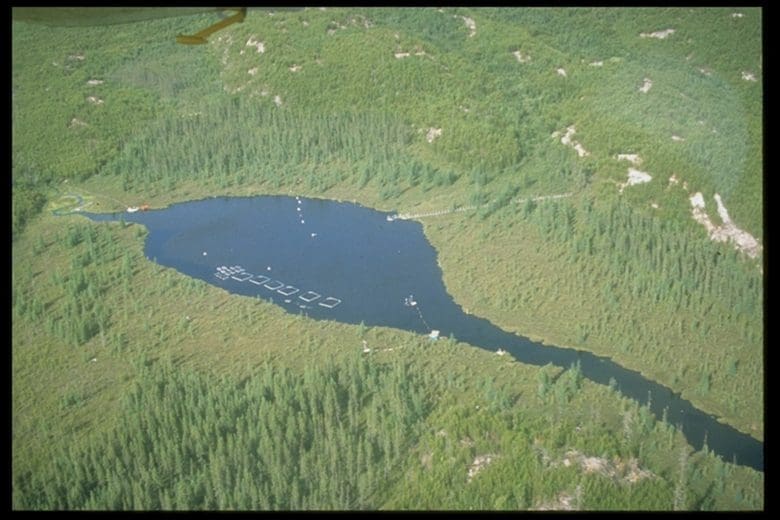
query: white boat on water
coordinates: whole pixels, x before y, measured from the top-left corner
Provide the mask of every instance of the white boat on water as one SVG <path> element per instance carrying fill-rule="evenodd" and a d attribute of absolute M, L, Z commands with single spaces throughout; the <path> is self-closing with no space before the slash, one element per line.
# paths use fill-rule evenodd
<path fill-rule="evenodd" d="M 134 213 L 138 211 L 139 211 L 140 208 L 138 207 L 128 207 L 127 210 L 128 213 Z"/>

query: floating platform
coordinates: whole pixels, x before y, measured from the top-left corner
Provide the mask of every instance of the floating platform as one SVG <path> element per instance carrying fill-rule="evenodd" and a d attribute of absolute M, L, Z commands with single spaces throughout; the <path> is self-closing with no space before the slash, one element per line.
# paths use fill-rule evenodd
<path fill-rule="evenodd" d="M 299 292 L 299 289 L 293 286 L 288 285 L 285 287 L 277 290 L 277 292 L 285 296 L 289 296 L 298 292 Z"/>
<path fill-rule="evenodd" d="M 265 286 L 264 287 L 269 289 L 275 291 L 287 285 L 283 282 L 277 280 L 273 280 L 263 285 Z"/>
<path fill-rule="evenodd" d="M 321 297 L 321 295 L 315 292 L 311 291 L 308 291 L 302 295 L 299 296 L 299 300 L 300 299 L 307 303 L 313 302 Z"/>
<path fill-rule="evenodd" d="M 228 278 L 230 276 L 222 272 L 218 272 L 214 274 L 216 275 L 215 276 L 222 280 L 224 280 Z"/>
<path fill-rule="evenodd" d="M 248 281 L 254 284 L 258 285 L 262 285 L 268 282 L 272 278 L 262 275 L 256 275 L 248 279 Z"/>
<path fill-rule="evenodd" d="M 237 274 L 231 276 L 232 279 L 242 282 L 247 280 L 254 276 L 250 273 L 244 272 Z"/>
<path fill-rule="evenodd" d="M 332 297 L 328 297 L 318 304 L 319 305 L 330 309 L 335 307 L 341 303 L 341 300 L 337 298 Z"/>

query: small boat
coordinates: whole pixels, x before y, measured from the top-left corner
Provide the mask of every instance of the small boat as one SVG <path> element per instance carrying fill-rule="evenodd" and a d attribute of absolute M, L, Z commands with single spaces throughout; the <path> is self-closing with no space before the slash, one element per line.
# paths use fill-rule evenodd
<path fill-rule="evenodd" d="M 134 213 L 138 211 L 139 211 L 140 208 L 138 207 L 128 207 L 127 210 L 128 213 Z"/>

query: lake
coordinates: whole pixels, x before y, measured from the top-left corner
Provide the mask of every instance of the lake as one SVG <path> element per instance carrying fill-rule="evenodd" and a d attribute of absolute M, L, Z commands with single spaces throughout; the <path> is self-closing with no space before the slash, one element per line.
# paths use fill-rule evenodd
<path fill-rule="evenodd" d="M 214 198 L 177 204 L 161 210 L 110 215 L 86 214 L 95 221 L 120 220 L 142 224 L 150 230 L 144 254 L 154 261 L 237 294 L 267 299 L 291 312 L 323 320 L 335 320 L 346 323 L 391 327 L 428 335 L 435 331 L 442 337 L 454 336 L 458 340 L 493 352 L 500 348 L 523 363 L 542 366 L 551 363 L 564 369 L 579 361 L 583 377 L 606 386 L 613 378 L 622 394 L 647 405 L 660 420 L 665 412 L 668 422 L 682 428 L 684 435 L 698 451 L 706 441 L 709 448 L 724 459 L 763 471 L 763 443 L 716 420 L 667 388 L 605 358 L 583 351 L 544 345 L 503 330 L 484 319 L 465 313 L 446 291 L 434 249 L 427 241 L 420 223 L 406 220 L 388 220 L 389 214 L 348 203 L 284 196 Z"/>

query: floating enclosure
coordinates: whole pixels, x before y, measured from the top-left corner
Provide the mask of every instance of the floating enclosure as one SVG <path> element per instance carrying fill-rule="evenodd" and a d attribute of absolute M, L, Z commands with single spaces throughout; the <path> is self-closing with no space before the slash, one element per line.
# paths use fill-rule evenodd
<path fill-rule="evenodd" d="M 307 303 L 309 303 L 321 297 L 321 295 L 315 292 L 311 291 L 308 291 L 302 295 L 299 296 L 300 299 Z"/>
<path fill-rule="evenodd" d="M 270 279 L 271 278 L 263 275 L 256 275 L 252 277 L 248 280 L 248 281 L 257 285 L 262 285 L 269 281 Z"/>
<path fill-rule="evenodd" d="M 253 276 L 251 273 L 244 272 L 242 273 L 234 275 L 230 277 L 235 280 L 240 281 L 242 282 L 247 280 Z"/>
<path fill-rule="evenodd" d="M 215 276 L 222 280 L 224 280 L 228 278 L 228 275 L 224 273 L 220 272 L 216 272 L 218 273 L 215 273 Z"/>
<path fill-rule="evenodd" d="M 281 289 L 278 289 L 277 292 L 285 296 L 289 296 L 298 292 L 299 292 L 299 289 L 289 285 Z"/>
<path fill-rule="evenodd" d="M 328 308 L 333 308 L 340 304 L 341 300 L 337 298 L 331 297 L 326 297 L 321 303 L 320 301 L 318 305 Z"/>
<path fill-rule="evenodd" d="M 275 291 L 287 285 L 283 282 L 275 280 L 265 283 L 264 287 Z"/>

